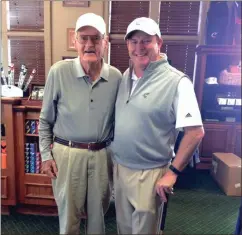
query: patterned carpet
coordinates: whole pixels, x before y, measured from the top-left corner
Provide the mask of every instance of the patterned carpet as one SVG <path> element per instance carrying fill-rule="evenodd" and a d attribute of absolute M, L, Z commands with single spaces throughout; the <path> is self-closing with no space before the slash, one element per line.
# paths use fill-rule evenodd
<path fill-rule="evenodd" d="M 170 199 L 168 206 L 168 210 L 165 229 L 165 234 L 233 234 L 234 232 L 240 201 L 240 197 L 228 197 L 221 191 L 207 172 L 198 172 L 200 173 L 189 172 L 180 178 L 175 188 L 175 194 Z M 54 217 L 32 216 L 28 215 L 14 214 L 14 213 L 9 216 L 1 216 L 1 234 L 34 234 L 36 235 L 41 234 L 45 235 L 50 234 L 58 234 L 58 218 Z M 105 217 L 106 225 L 106 234 L 116 234 L 116 228 L 114 203 L 112 203 L 108 212 Z M 81 230 L 81 234 L 84 234 L 84 226 L 82 223 Z"/>

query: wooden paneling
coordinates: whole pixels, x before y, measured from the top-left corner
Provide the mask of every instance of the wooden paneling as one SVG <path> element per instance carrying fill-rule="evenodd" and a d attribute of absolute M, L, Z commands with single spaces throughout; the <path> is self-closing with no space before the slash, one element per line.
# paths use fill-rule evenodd
<path fill-rule="evenodd" d="M 24 164 L 25 158 L 24 149 L 25 141 L 24 134 L 25 132 L 24 119 L 25 121 L 24 112 L 16 112 L 16 111 L 14 106 L 14 113 L 15 119 L 14 128 L 19 130 L 16 132 L 15 139 L 16 143 L 15 147 L 16 151 L 16 164 L 18 167 L 16 171 L 17 178 L 16 179 L 16 184 L 18 201 L 20 202 L 24 202 L 24 193 L 23 195 L 24 190 L 23 183 L 25 175 L 25 162 Z M 20 106 L 23 111 L 24 111 L 24 107 L 22 106 Z"/>
<path fill-rule="evenodd" d="M 56 206 L 55 199 L 54 199 L 51 181 L 47 176 L 40 174 L 26 174 L 25 172 L 24 177 L 21 181 L 21 186 L 22 184 L 21 191 L 21 198 L 20 202 L 24 204 L 40 205 L 47 206 Z"/>
<path fill-rule="evenodd" d="M 38 120 L 39 118 L 40 113 L 38 112 L 34 112 L 36 111 L 30 112 L 28 111 L 26 114 L 26 119 L 34 120 Z"/>
<path fill-rule="evenodd" d="M 241 148 L 241 136 L 242 134 L 241 127 L 242 126 L 239 125 L 235 126 L 235 128 L 233 134 L 233 150 L 234 154 L 235 154 L 240 157 L 242 157 Z"/>
<path fill-rule="evenodd" d="M 211 124 L 205 124 L 204 127 L 205 131 L 205 135 L 203 139 L 201 149 L 202 147 L 202 156 L 205 157 L 212 157 L 212 153 L 215 152 L 229 152 L 231 148 L 230 147 L 231 137 L 232 125 L 223 125 L 215 124 L 217 125 Z"/>
<path fill-rule="evenodd" d="M 225 123 L 204 123 L 205 135 L 201 143 L 200 148 L 200 160 L 201 162 L 197 165 L 197 169 L 211 169 L 212 155 L 215 152 L 233 153 L 240 157 L 241 157 L 241 125 L 236 125 Z"/>
<path fill-rule="evenodd" d="M 31 183 L 26 183 L 25 186 L 25 197 L 28 198 L 32 198 L 49 199 L 54 200 L 53 192 L 52 187 L 52 185 L 50 184 Z"/>

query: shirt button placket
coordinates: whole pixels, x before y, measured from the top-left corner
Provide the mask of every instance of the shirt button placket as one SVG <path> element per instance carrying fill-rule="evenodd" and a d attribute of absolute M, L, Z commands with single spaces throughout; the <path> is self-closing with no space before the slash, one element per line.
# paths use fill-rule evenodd
<path fill-rule="evenodd" d="M 90 109 L 94 109 L 94 105 L 93 92 L 93 87 L 90 92 L 90 102 L 89 100 Z"/>

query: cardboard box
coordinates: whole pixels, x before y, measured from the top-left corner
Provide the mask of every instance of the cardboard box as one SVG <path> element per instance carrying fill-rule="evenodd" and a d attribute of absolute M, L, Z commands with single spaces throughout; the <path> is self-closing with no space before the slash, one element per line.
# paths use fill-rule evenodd
<path fill-rule="evenodd" d="M 241 196 L 241 158 L 232 153 L 213 153 L 212 160 L 212 164 L 211 173 L 213 177 L 225 193 L 226 195 L 231 196 Z"/>

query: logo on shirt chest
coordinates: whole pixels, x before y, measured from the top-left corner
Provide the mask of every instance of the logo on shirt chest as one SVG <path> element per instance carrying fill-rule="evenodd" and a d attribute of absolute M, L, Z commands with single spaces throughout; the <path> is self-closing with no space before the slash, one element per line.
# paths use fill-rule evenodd
<path fill-rule="evenodd" d="M 144 93 L 143 96 L 144 98 L 148 98 L 146 97 L 151 93 Z"/>
<path fill-rule="evenodd" d="M 192 117 L 193 116 L 189 113 L 187 113 L 185 117 L 186 118 Z"/>

